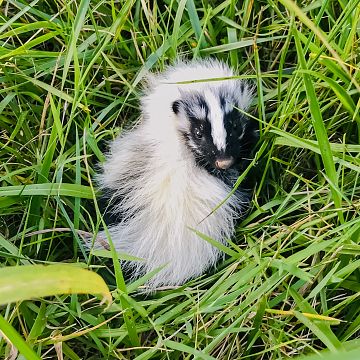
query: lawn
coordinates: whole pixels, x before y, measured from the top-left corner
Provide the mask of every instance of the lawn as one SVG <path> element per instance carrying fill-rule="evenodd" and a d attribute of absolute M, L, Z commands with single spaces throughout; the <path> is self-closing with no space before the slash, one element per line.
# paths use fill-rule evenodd
<path fill-rule="evenodd" d="M 36 0 L 0 0 L 0 331 L 0 359 L 281 359 L 298 356 L 302 359 L 360 360 L 360 128 L 360 0 L 276 0 L 213 1 L 80 0 L 66 1 Z M 108 142 L 139 119 L 138 100 L 147 71 L 160 71 L 179 57 L 189 59 L 212 57 L 223 60 L 236 69 L 240 76 L 256 85 L 256 94 L 250 114 L 259 122 L 260 139 L 250 167 L 256 183 L 251 209 L 237 228 L 236 238 L 230 240 L 225 259 L 216 269 L 178 288 L 167 288 L 145 296 L 141 290 L 146 278 L 130 283 L 122 272 L 118 254 L 112 249 L 89 254 L 82 238 L 97 233 L 103 223 L 96 197 L 94 178 L 98 164 L 103 161 Z"/>

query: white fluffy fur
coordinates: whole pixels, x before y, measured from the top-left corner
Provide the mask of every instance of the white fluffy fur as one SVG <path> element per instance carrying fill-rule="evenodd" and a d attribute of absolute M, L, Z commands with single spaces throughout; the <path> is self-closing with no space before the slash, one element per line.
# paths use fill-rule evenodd
<path fill-rule="evenodd" d="M 229 80 L 180 84 L 176 82 L 234 76 L 233 72 L 224 64 L 214 61 L 202 61 L 188 64 L 181 63 L 169 68 L 165 73 L 150 77 L 148 93 L 142 98 L 142 120 L 136 128 L 123 134 L 112 143 L 106 161 L 103 165 L 103 172 L 98 178 L 101 187 L 115 190 L 123 199 L 115 210 L 123 216 L 119 224 L 109 227 L 109 231 L 116 249 L 144 259 L 146 261 L 128 263 L 134 278 L 164 265 L 166 266 L 147 283 L 152 288 L 165 285 L 178 285 L 203 273 L 206 269 L 215 264 L 221 254 L 217 249 L 189 229 L 193 228 L 222 243 L 234 233 L 234 222 L 243 208 L 242 199 L 233 196 L 213 214 L 209 214 L 228 194 L 231 189 L 220 180 L 196 165 L 192 154 L 186 146 L 178 130 L 188 127 L 188 121 L 183 115 L 176 116 L 172 110 L 172 103 L 180 98 L 182 92 L 195 90 L 203 93 L 225 86 L 230 89 L 236 88 L 235 80 Z M 248 108 L 251 98 L 250 92 L 246 91 L 241 95 L 240 105 L 244 109 Z M 223 136 L 220 123 L 217 123 L 217 135 Z M 103 231 L 99 236 L 107 239 Z M 226 146 L 219 140 L 219 146 Z"/>

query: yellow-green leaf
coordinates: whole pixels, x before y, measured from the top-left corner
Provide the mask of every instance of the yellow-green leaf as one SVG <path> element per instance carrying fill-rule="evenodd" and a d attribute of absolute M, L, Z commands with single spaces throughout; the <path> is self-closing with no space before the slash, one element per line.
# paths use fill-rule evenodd
<path fill-rule="evenodd" d="M 60 264 L 62 265 L 33 265 L 6 267 L 0 269 L 0 305 L 33 298 L 64 294 L 97 294 L 102 296 L 105 301 L 111 302 L 112 297 L 108 288 L 103 279 L 96 273 L 85 269 L 70 265 Z"/>

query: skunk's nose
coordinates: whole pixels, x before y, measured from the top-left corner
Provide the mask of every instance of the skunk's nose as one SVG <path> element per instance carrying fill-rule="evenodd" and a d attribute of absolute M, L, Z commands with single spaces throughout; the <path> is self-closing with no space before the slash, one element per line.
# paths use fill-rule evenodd
<path fill-rule="evenodd" d="M 234 158 L 232 157 L 228 157 L 230 158 L 218 158 L 215 162 L 215 167 L 219 169 L 223 169 L 223 170 L 227 169 L 233 165 L 234 163 Z"/>

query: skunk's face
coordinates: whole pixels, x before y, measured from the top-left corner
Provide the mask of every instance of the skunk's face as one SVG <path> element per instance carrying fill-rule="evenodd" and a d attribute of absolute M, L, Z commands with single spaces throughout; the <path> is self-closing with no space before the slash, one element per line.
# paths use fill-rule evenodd
<path fill-rule="evenodd" d="M 172 104 L 172 108 L 175 114 L 179 117 L 180 124 L 179 129 L 183 136 L 187 145 L 194 155 L 197 164 L 204 167 L 209 170 L 214 169 L 220 170 L 225 170 L 234 166 L 240 166 L 247 163 L 252 149 L 257 139 L 255 122 L 250 120 L 238 110 L 240 101 L 236 96 L 241 96 L 241 87 L 244 92 L 243 86 L 239 87 L 239 91 L 235 94 L 226 90 L 218 91 L 211 89 L 200 92 L 191 92 L 182 93 L 181 99 L 177 100 Z"/>

